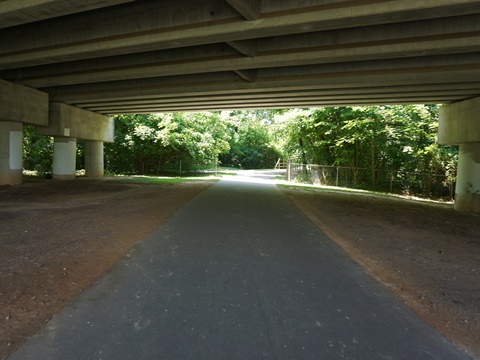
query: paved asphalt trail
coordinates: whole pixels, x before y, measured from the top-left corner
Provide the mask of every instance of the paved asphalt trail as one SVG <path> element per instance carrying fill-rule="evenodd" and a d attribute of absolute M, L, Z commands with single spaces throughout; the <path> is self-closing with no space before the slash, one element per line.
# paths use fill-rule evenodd
<path fill-rule="evenodd" d="M 45 328 L 27 342 L 11 359 L 116 359 L 367 359 L 420 359 L 451 360 L 467 358 L 418 318 L 371 278 L 320 231 L 273 185 L 238 181 L 234 178 L 215 184 L 188 203 L 149 236 L 140 242 L 128 256 L 93 286 L 49 322 Z"/>

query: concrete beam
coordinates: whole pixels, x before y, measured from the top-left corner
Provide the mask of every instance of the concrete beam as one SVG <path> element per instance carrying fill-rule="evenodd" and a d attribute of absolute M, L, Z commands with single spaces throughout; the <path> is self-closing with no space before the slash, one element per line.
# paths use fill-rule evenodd
<path fill-rule="evenodd" d="M 10 121 L 38 125 L 48 125 L 48 94 L 37 90 L 20 85 L 14 84 L 0 79 L 0 121 Z"/>
<path fill-rule="evenodd" d="M 330 63 L 417 57 L 419 53 L 424 57 L 431 55 L 443 55 L 447 60 L 453 54 L 480 51 L 480 14 L 468 16 L 409 23 L 392 24 L 334 31 L 318 32 L 246 41 L 228 42 L 235 50 L 248 57 L 237 56 L 220 44 L 198 47 L 168 50 L 82 61 L 23 69 L 0 72 L 0 77 L 34 87 L 44 87 L 83 83 L 131 79 L 212 72 L 242 70 Z M 455 56 L 451 63 L 459 59 Z"/>
<path fill-rule="evenodd" d="M 237 41 L 231 41 L 227 42 L 228 45 L 236 50 L 241 54 L 248 57 L 255 57 L 258 51 L 258 41 L 255 39 L 251 40 Z"/>
<path fill-rule="evenodd" d="M 114 142 L 114 126 L 113 119 L 96 113 L 84 110 L 61 103 L 51 103 L 49 112 L 50 118 L 48 127 L 35 127 L 38 134 L 57 137 L 76 138 L 86 140 L 96 140 L 106 142 Z"/>
<path fill-rule="evenodd" d="M 183 104 L 190 104 L 194 102 L 202 102 L 209 103 L 231 99 L 235 99 L 241 101 L 246 101 L 262 99 L 307 98 L 323 99 L 327 100 L 351 98 L 366 99 L 378 98 L 380 96 L 388 95 L 403 99 L 413 96 L 450 97 L 457 99 L 462 99 L 480 93 L 480 84 L 471 83 L 471 88 L 453 88 L 446 90 L 434 90 L 428 86 L 417 86 L 407 87 L 403 86 L 393 87 L 376 87 L 361 89 L 331 89 L 305 90 L 300 89 L 288 91 L 256 92 L 235 92 L 224 94 L 223 93 L 206 95 L 194 94 L 190 96 L 175 95 L 171 96 L 166 95 L 151 97 L 147 99 L 137 100 L 107 101 L 100 101 L 81 104 L 83 108 L 92 111 L 103 113 L 107 110 L 127 108 L 133 105 Z"/>
<path fill-rule="evenodd" d="M 400 93 L 368 94 L 364 95 L 352 94 L 348 95 L 344 94 L 336 95 L 329 94 L 317 95 L 294 95 L 290 93 L 285 95 L 273 93 L 275 94 L 263 94 L 263 96 L 256 95 L 239 97 L 235 96 L 216 99 L 207 98 L 194 100 L 193 99 L 175 100 L 152 100 L 139 103 L 130 103 L 119 105 L 92 106 L 90 110 L 102 113 L 109 113 L 109 111 L 115 111 L 119 112 L 132 110 L 133 111 L 144 109 L 177 109 L 175 110 L 193 106 L 200 107 L 203 105 L 210 108 L 214 102 L 216 106 L 232 106 L 241 105 L 247 102 L 252 105 L 259 106 L 263 104 L 285 104 L 283 103 L 296 104 L 310 104 L 317 103 L 323 106 L 330 103 L 334 105 L 340 102 L 344 104 L 350 102 L 355 103 L 359 102 L 366 103 L 370 101 L 377 103 L 394 101 L 398 102 L 402 102 L 411 94 L 405 93 Z M 438 96 L 434 95 L 425 95 L 419 94 L 418 98 L 421 103 L 430 102 Z M 458 97 L 454 95 L 450 95 L 452 100 Z M 448 99 L 448 94 L 444 96 Z"/>
<path fill-rule="evenodd" d="M 352 63 L 306 66 L 289 68 L 262 69 L 257 71 L 257 75 L 254 84 L 243 82 L 232 72 L 226 72 L 207 74 L 198 74 L 189 76 L 167 77 L 137 80 L 131 80 L 60 87 L 45 90 L 53 93 L 59 101 L 68 103 L 77 104 L 101 100 L 106 101 L 132 99 L 144 99 L 154 96 L 220 92 L 257 91 L 280 91 L 294 88 L 315 89 L 353 88 L 357 89 L 367 87 L 415 85 L 437 85 L 444 89 L 448 89 L 449 84 L 455 85 L 464 83 L 467 89 L 470 83 L 480 81 L 480 64 L 478 60 L 478 55 L 466 54 L 460 54 L 462 58 L 445 57 L 412 59 L 383 61 L 363 63 Z"/>
<path fill-rule="evenodd" d="M 452 144 L 475 143 L 480 143 L 480 96 L 472 99 L 452 104 L 445 106 L 440 109 L 438 139 L 439 144 L 446 145 Z"/>
<path fill-rule="evenodd" d="M 234 101 L 216 102 L 212 104 L 207 104 L 203 103 L 197 104 L 196 103 L 179 105 L 160 105 L 130 106 L 123 109 L 116 109 L 112 111 L 104 111 L 109 114 L 142 113 L 169 112 L 198 111 L 207 111 L 230 110 L 240 109 L 285 108 L 331 107 L 342 106 L 355 106 L 405 104 L 405 100 L 394 97 L 384 97 L 373 100 L 369 99 L 359 99 L 355 97 L 348 99 L 331 100 L 315 99 L 293 99 L 291 100 L 287 99 L 279 100 L 275 99 L 269 100 L 244 102 L 238 101 Z M 425 104 L 434 103 L 431 97 L 419 97 L 419 103 Z"/>
<path fill-rule="evenodd" d="M 257 72 L 254 70 L 234 70 L 234 71 L 238 76 L 244 80 L 249 83 L 254 83 L 255 81 Z"/>
<path fill-rule="evenodd" d="M 0 28 L 19 25 L 30 22 L 48 19 L 54 17 L 62 16 L 80 12 L 133 1 L 135 0 L 91 0 L 87 1 L 83 0 L 4 0 L 0 2 Z"/>
<path fill-rule="evenodd" d="M 261 13 L 262 4 L 262 0 L 226 0 L 228 4 L 229 4 L 239 13 L 247 20 L 250 21 L 256 20 L 260 17 Z"/>
<path fill-rule="evenodd" d="M 167 113 L 176 112 L 193 112 L 212 111 L 235 110 L 268 109 L 284 109 L 305 107 L 306 108 L 313 108 L 351 106 L 404 105 L 407 104 L 403 101 L 395 100 L 379 100 L 381 101 L 370 100 L 366 101 L 354 100 L 349 101 L 321 102 L 317 101 L 304 103 L 306 102 L 275 102 L 255 104 L 247 102 L 243 103 L 224 105 L 218 105 L 215 103 L 210 106 L 192 106 L 178 107 L 158 108 L 154 107 L 150 108 L 131 108 L 127 111 L 110 112 L 111 115 L 120 114 L 150 114 L 156 112 L 163 112 Z M 421 103 L 433 103 L 427 99 L 420 99 Z"/>
<path fill-rule="evenodd" d="M 279 7 L 275 2 L 266 2 L 267 6 L 263 11 L 262 20 L 246 22 L 238 17 L 237 12 L 227 4 L 213 0 L 194 2 L 187 0 L 177 0 L 174 7 L 171 3 L 145 2 L 135 2 L 112 8 L 105 11 L 100 10 L 80 16 L 74 15 L 49 21 L 5 29 L 0 35 L 0 68 L 10 68 L 117 55 L 130 53 L 189 46 L 299 33 L 381 24 L 396 22 L 399 17 L 406 21 L 454 16 L 478 12 L 478 1 L 464 0 L 422 0 L 386 1 L 378 0 L 363 2 L 356 6 L 346 6 L 341 3 L 336 4 L 311 1 L 312 6 L 302 7 L 295 2 L 289 6 L 298 10 L 285 13 L 273 12 L 269 7 Z M 190 11 L 178 12 L 181 8 L 188 8 Z"/>

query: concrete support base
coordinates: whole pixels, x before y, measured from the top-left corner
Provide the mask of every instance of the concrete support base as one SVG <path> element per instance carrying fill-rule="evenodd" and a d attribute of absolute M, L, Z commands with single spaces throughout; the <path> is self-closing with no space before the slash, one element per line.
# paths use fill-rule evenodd
<path fill-rule="evenodd" d="M 102 141 L 85 141 L 85 168 L 87 177 L 102 177 L 104 174 L 104 150 Z"/>
<path fill-rule="evenodd" d="M 23 157 L 23 124 L 20 122 L 0 121 L 0 185 L 17 185 L 22 183 Z"/>
<path fill-rule="evenodd" d="M 53 170 L 53 178 L 60 180 L 71 180 L 75 179 L 76 161 L 76 138 L 62 137 L 54 137 L 54 147 Z"/>
<path fill-rule="evenodd" d="M 466 143 L 460 145 L 457 180 L 456 186 L 455 205 L 455 209 L 463 212 L 480 213 L 480 143 Z"/>

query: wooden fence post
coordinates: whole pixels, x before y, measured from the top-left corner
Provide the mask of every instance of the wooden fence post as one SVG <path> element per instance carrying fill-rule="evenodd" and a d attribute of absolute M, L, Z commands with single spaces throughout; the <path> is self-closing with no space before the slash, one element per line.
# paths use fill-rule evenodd
<path fill-rule="evenodd" d="M 291 180 L 291 161 L 289 158 L 287 165 L 287 181 L 290 182 Z"/>

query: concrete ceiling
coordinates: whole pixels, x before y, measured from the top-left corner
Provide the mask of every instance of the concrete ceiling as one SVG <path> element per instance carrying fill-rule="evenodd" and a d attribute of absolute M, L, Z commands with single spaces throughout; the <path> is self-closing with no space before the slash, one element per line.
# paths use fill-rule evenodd
<path fill-rule="evenodd" d="M 406 0 L 398 1 L 376 0 L 141 0 L 2 0 L 0 4 L 0 78 L 48 92 L 52 101 L 57 101 L 105 114 L 257 108 L 276 108 L 376 104 L 417 103 L 451 103 L 480 95 L 480 1 L 442 0 Z"/>

